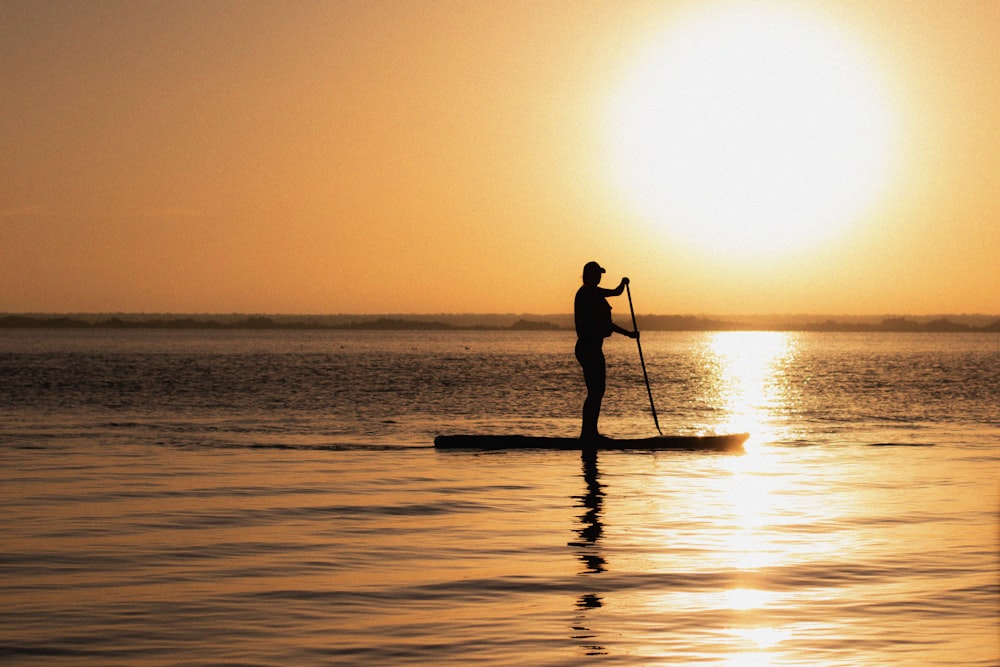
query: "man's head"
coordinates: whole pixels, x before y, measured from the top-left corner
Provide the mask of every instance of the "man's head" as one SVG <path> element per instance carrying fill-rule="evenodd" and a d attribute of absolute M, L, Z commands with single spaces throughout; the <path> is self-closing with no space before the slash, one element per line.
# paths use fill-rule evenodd
<path fill-rule="evenodd" d="M 596 285 L 600 282 L 602 275 L 606 271 L 595 261 L 591 261 L 586 263 L 583 269 L 583 283 L 587 285 Z"/>

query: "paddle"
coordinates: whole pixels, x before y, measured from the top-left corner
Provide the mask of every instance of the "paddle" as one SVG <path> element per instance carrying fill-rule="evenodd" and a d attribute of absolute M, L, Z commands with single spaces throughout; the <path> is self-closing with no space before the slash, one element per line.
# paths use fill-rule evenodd
<path fill-rule="evenodd" d="M 663 434 L 660 428 L 651 390 L 640 341 L 638 335 L 636 339 L 639 355 L 651 408 L 653 419 L 658 432 L 662 436 Z M 634 330 L 638 333 L 638 329 L 630 291 L 629 284 L 626 282 L 626 288 Z"/>

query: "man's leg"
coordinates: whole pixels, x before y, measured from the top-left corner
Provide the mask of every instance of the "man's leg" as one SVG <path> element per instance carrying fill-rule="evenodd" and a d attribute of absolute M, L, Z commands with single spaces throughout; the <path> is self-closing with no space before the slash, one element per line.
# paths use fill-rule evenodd
<path fill-rule="evenodd" d="M 587 395 L 583 406 L 581 438 L 595 438 L 599 436 L 598 425 L 601 407 L 606 388 L 606 370 L 603 352 L 599 349 L 586 356 L 585 360 L 580 360 L 583 366 L 585 381 L 587 388 Z"/>

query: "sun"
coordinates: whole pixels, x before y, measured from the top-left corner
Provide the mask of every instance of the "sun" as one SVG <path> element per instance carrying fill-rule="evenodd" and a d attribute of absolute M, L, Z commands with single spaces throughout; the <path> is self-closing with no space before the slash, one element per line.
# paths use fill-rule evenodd
<path fill-rule="evenodd" d="M 895 167 L 896 123 L 886 86 L 862 48 L 828 17 L 788 6 L 728 3 L 701 9 L 675 22 L 632 67 L 612 97 L 608 122 L 611 175 L 634 212 L 668 234 L 669 239 L 719 254 L 767 258 L 821 245 L 857 223 L 883 197 Z"/>

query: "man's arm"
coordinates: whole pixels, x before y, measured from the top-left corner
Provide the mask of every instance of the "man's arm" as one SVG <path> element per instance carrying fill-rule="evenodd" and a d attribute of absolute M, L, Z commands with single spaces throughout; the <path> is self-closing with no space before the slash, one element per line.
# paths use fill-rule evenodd
<path fill-rule="evenodd" d="M 610 296 L 619 296 L 625 291 L 625 287 L 629 284 L 629 280 L 627 277 L 623 277 L 621 281 L 617 287 L 613 289 L 609 289 L 599 288 L 603 296 L 607 297 Z"/>
<path fill-rule="evenodd" d="M 620 334 L 636 339 L 640 336 L 638 331 L 630 331 L 625 329 L 621 327 L 616 324 L 612 323 L 612 330 Z"/>

